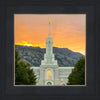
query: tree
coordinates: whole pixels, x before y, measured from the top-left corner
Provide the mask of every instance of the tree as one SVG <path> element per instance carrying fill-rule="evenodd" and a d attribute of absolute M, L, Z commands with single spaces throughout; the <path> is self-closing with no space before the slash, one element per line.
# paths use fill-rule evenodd
<path fill-rule="evenodd" d="M 71 74 L 70 74 L 68 78 L 68 82 L 67 85 L 84 85 L 85 83 L 85 58 L 83 57 L 81 57 L 80 60 L 79 59 L 75 65 L 74 64 L 74 69 L 73 69 Z"/>
<path fill-rule="evenodd" d="M 36 83 L 36 76 L 33 70 L 34 69 L 30 69 L 30 64 L 29 63 L 25 64 L 25 63 L 21 58 L 19 55 L 17 50 L 15 50 L 15 84 L 18 85 L 35 85 Z"/>

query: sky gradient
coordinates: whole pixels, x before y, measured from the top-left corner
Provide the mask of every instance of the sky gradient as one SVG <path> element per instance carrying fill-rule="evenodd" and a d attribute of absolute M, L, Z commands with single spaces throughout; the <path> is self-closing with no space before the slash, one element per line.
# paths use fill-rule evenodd
<path fill-rule="evenodd" d="M 63 48 L 67 48 L 75 52 L 79 52 L 85 55 L 85 43 L 86 25 L 86 15 L 84 14 L 15 14 L 14 17 L 14 22 L 15 44 L 20 45 L 31 46 L 35 47 L 38 46 L 42 48 L 45 48 L 46 46 L 46 37 L 48 37 L 49 29 L 49 18 L 50 20 L 50 30 L 51 36 L 53 39 L 53 46 L 56 47 Z"/>

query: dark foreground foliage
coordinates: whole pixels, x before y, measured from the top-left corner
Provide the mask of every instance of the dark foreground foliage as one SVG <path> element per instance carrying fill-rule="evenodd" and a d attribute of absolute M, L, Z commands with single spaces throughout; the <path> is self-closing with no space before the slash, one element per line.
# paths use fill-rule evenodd
<path fill-rule="evenodd" d="M 33 71 L 33 69 L 30 69 L 30 65 L 28 62 L 27 64 L 23 61 L 21 59 L 19 55 L 17 50 L 15 50 L 15 85 L 35 85 L 36 83 L 36 77 Z"/>
<path fill-rule="evenodd" d="M 74 67 L 74 69 L 73 69 L 71 74 L 70 74 L 68 78 L 68 82 L 67 85 L 84 85 L 85 83 L 85 58 L 83 57 L 81 57 L 80 60 L 78 60 Z"/>

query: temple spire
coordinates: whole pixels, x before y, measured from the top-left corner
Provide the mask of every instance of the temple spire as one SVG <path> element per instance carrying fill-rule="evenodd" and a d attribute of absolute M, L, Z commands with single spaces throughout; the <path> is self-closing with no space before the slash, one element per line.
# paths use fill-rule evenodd
<path fill-rule="evenodd" d="M 50 18 L 49 20 L 49 38 L 50 36 Z"/>

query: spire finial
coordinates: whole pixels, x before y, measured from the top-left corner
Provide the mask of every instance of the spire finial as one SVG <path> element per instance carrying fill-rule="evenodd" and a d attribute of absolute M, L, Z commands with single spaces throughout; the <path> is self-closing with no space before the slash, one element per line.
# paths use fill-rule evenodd
<path fill-rule="evenodd" d="M 50 18 L 49 20 L 49 38 L 50 36 Z"/>
<path fill-rule="evenodd" d="M 49 25 L 50 23 L 50 18 L 49 20 Z"/>

